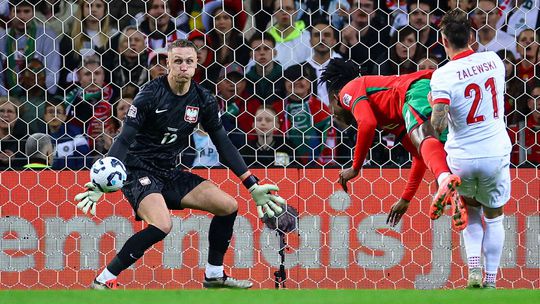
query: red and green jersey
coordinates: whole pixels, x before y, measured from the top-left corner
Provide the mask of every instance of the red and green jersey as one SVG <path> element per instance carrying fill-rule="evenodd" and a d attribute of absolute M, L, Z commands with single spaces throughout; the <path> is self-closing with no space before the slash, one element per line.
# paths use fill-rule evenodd
<path fill-rule="evenodd" d="M 371 145 L 377 126 L 384 130 L 395 134 L 402 131 L 405 123 L 403 117 L 403 108 L 406 98 L 407 91 L 413 82 L 420 79 L 430 79 L 434 70 L 423 70 L 418 72 L 396 76 L 365 76 L 357 78 L 349 82 L 340 92 L 339 96 L 342 107 L 352 112 L 358 124 L 358 133 L 354 156 L 353 167 L 358 170 L 360 169 Z"/>

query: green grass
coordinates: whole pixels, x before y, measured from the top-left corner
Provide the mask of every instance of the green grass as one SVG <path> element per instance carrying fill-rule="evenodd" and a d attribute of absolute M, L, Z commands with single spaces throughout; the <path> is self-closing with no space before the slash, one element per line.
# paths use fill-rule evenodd
<path fill-rule="evenodd" d="M 0 291 L 0 304 L 26 303 L 31 304 L 48 303 L 61 304 L 65 303 L 114 304 L 126 303 L 133 304 L 143 303 L 148 304 L 166 304 L 170 303 L 179 304 L 193 303 L 198 304 L 218 304 L 222 303 L 231 304 L 274 304 L 305 304 L 364 303 L 380 304 L 384 303 L 401 304 L 412 303 L 416 304 L 423 303 L 437 304 L 441 303 L 478 304 L 484 303 L 497 304 L 540 303 L 540 290 L 528 290 L 524 289 L 512 290 L 363 290 L 337 290 L 312 289 L 308 290 L 164 290 L 135 290 L 113 291 L 69 290 L 24 290 Z"/>

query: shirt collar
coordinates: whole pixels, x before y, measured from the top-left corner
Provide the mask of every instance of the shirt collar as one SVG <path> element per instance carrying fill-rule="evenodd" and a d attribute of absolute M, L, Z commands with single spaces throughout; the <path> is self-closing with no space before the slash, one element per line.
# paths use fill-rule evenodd
<path fill-rule="evenodd" d="M 451 60 L 457 60 L 466 57 L 475 53 L 475 51 L 470 49 L 469 49 L 455 55 Z"/>

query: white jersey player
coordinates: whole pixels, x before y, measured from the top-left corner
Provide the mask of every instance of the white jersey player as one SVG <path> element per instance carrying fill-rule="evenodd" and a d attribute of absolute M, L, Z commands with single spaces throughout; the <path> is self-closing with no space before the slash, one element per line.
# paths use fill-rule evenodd
<path fill-rule="evenodd" d="M 435 129 L 440 132 L 448 126 L 448 139 L 445 145 L 448 164 L 453 173 L 461 178 L 462 183 L 458 191 L 467 207 L 468 225 L 463 232 L 463 236 L 468 259 L 469 273 L 468 286 L 495 288 L 495 282 L 504 243 L 503 207 L 510 198 L 510 174 L 509 170 L 511 143 L 505 128 L 504 111 L 505 66 L 494 52 L 475 53 L 470 47 L 471 28 L 466 13 L 458 9 L 448 12 L 441 21 L 442 40 L 447 54 L 451 60 L 445 65 L 434 72 L 431 81 L 431 94 L 433 109 L 431 121 Z M 483 283 L 480 260 L 483 249 L 486 276 Z M 482 224 L 482 209 L 484 215 L 485 231 Z"/>

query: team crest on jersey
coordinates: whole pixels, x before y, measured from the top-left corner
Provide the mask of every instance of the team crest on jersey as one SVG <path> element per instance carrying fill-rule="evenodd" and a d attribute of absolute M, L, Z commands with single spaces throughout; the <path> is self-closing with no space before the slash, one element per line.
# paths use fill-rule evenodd
<path fill-rule="evenodd" d="M 185 113 L 184 120 L 189 123 L 196 123 L 198 119 L 199 108 L 198 107 L 188 106 L 187 105 Z"/>
<path fill-rule="evenodd" d="M 139 178 L 139 182 L 142 186 L 146 186 L 151 184 L 151 180 L 146 176 L 145 177 Z"/>
<path fill-rule="evenodd" d="M 344 94 L 342 101 L 342 102 L 345 106 L 350 107 L 351 99 L 352 101 L 352 96 L 348 94 Z"/>

